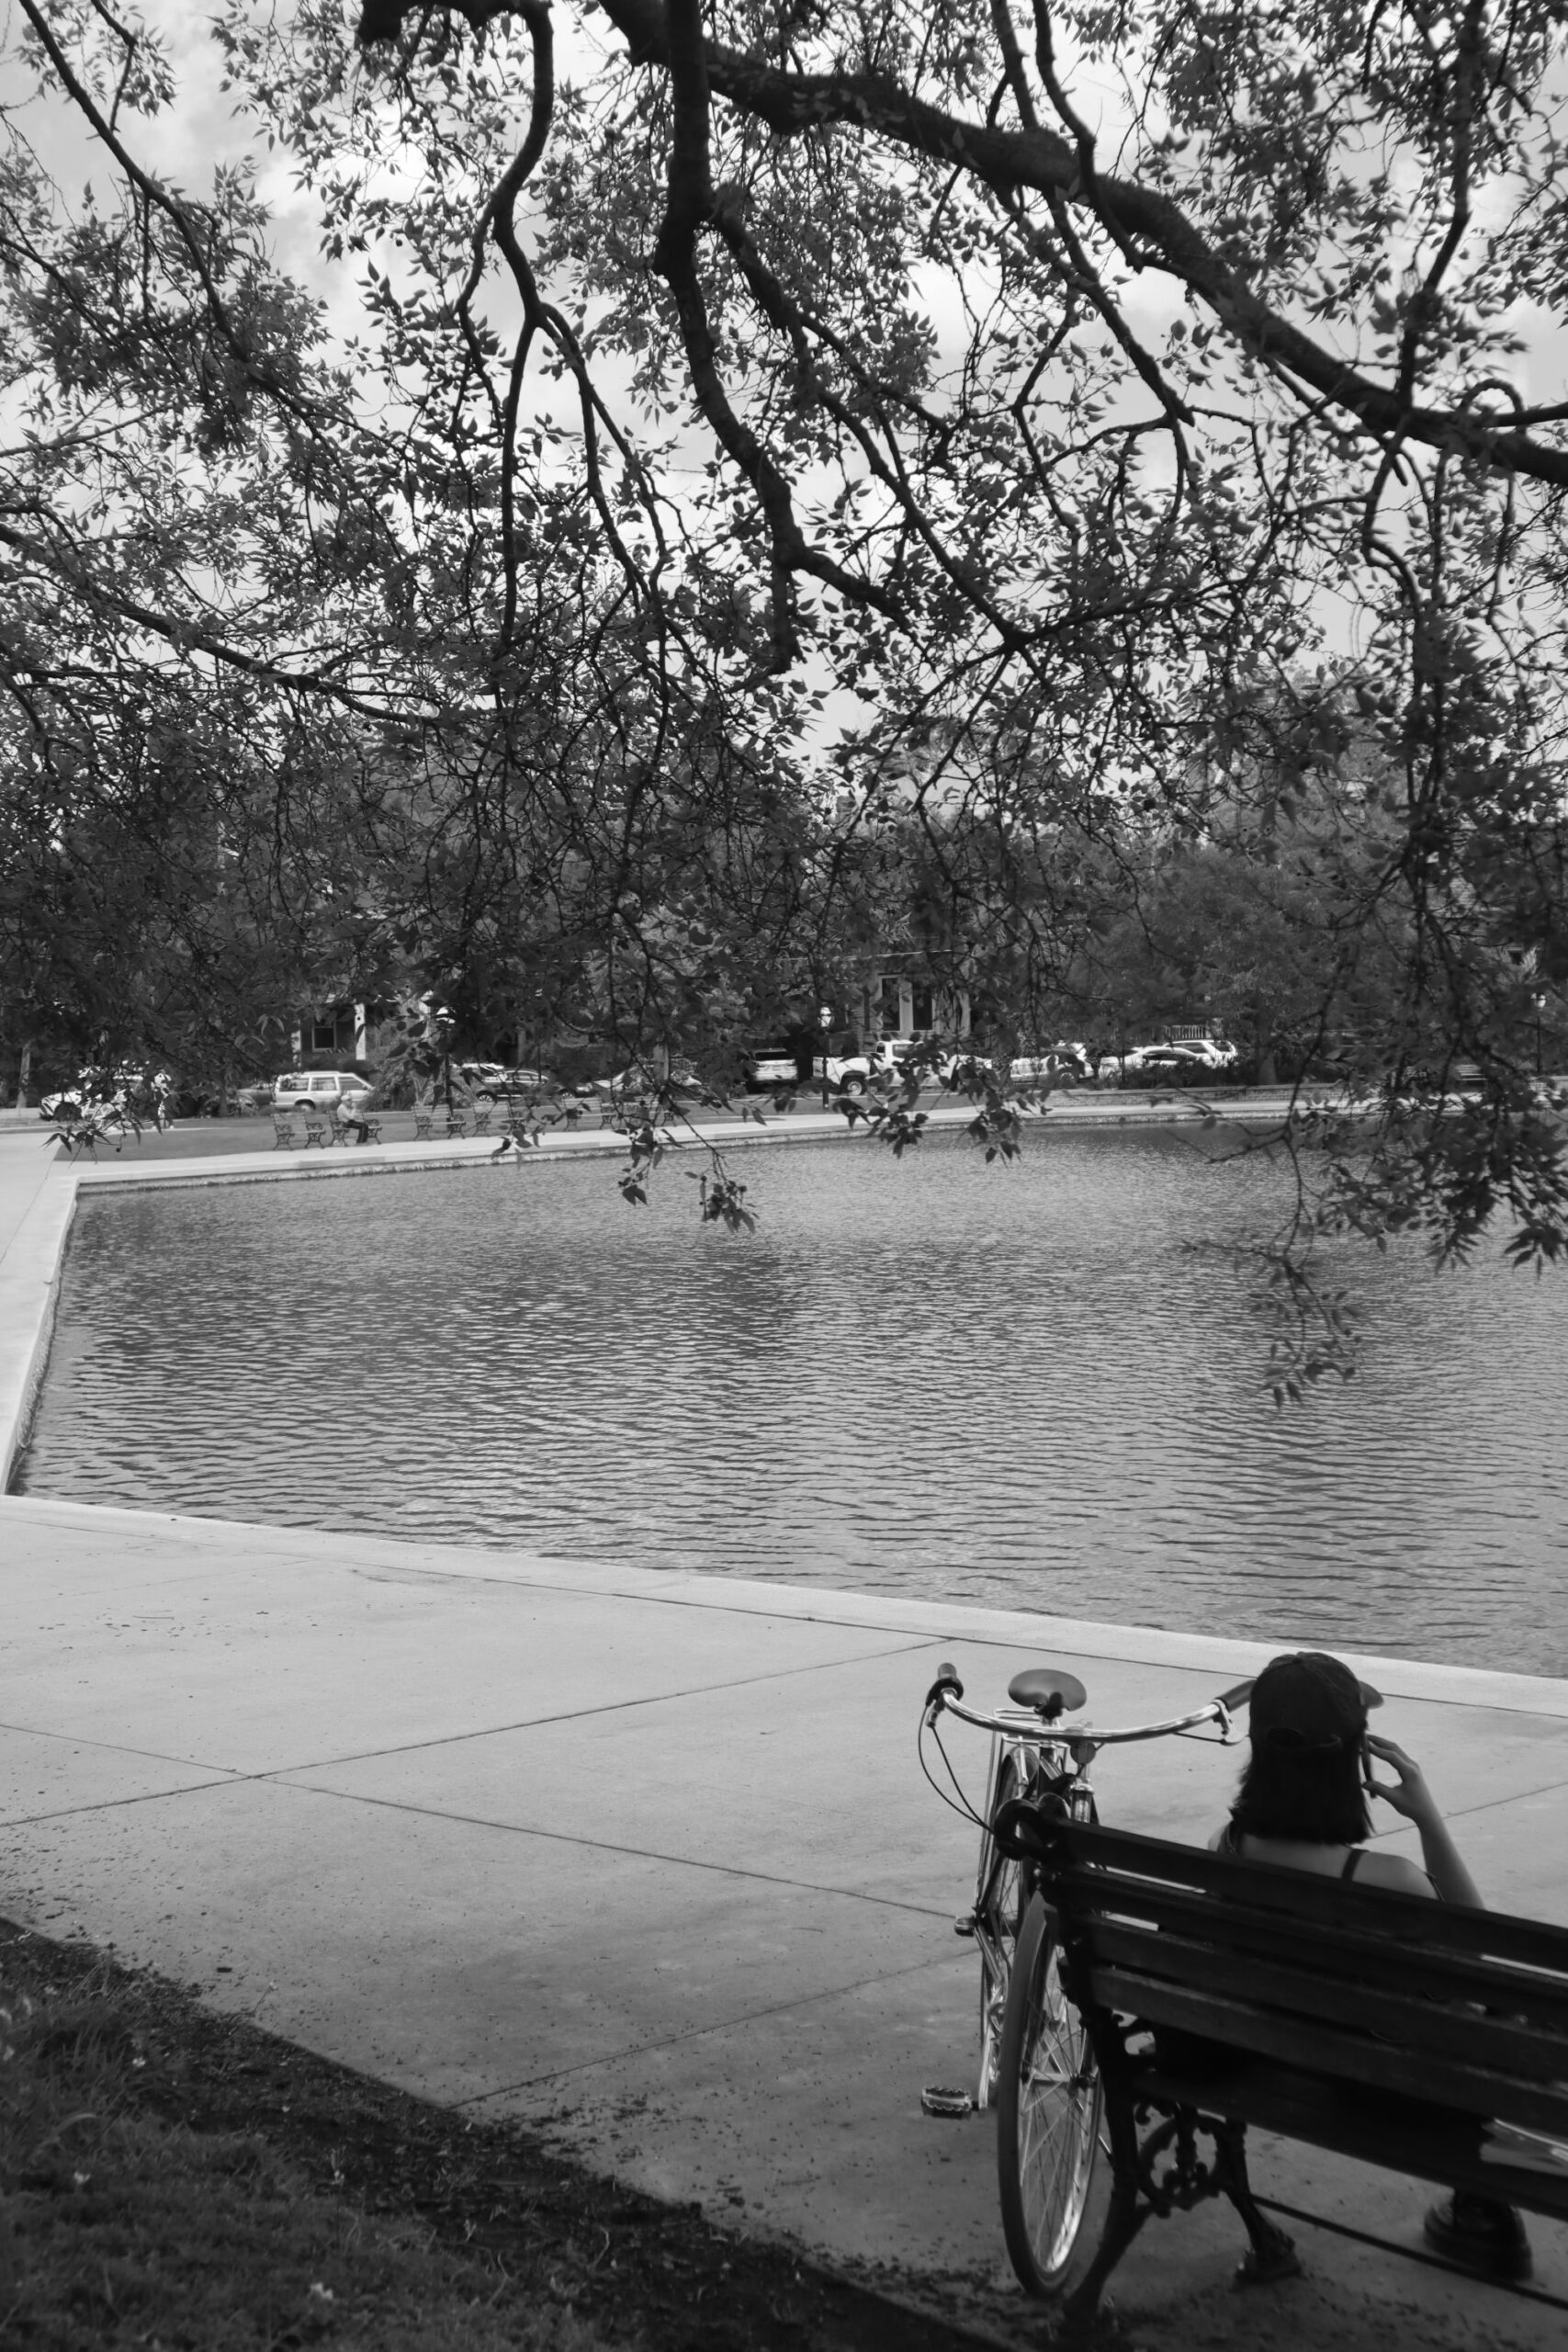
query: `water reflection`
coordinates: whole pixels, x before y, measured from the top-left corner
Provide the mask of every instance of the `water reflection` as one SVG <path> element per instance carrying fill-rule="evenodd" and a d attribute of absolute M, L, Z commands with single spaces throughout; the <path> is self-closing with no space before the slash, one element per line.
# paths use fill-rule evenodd
<path fill-rule="evenodd" d="M 1361 1378 L 1277 1418 L 1260 1394 L 1261 1340 L 1230 1263 L 1188 1245 L 1263 1222 L 1280 1173 L 1258 1156 L 1213 1168 L 1166 1136 L 1058 1134 L 1037 1140 L 1021 1168 L 987 1170 L 958 1141 L 938 1142 L 894 1166 L 864 1146 L 794 1147 L 743 1161 L 763 1219 L 746 1239 L 696 1226 L 682 1169 L 668 1170 L 647 1213 L 625 1208 L 608 1170 L 576 1164 L 214 1190 L 85 1203 L 68 1259 L 56 1351 L 19 1487 L 32 1492 L 980 1600 L 1166 1626 L 1291 1637 L 1546 1672 L 1568 1672 L 1568 1402 L 1561 1374 L 1568 1289 L 1495 1265 L 1435 1280 L 1418 1253 L 1345 1251 L 1371 1324 Z"/>

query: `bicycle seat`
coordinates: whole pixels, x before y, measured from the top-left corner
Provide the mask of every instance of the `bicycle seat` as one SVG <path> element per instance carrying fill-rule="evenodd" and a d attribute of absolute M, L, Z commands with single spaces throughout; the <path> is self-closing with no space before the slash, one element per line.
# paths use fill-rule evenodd
<path fill-rule="evenodd" d="M 1087 1703 L 1087 1690 L 1079 1681 L 1061 1669 L 1043 1666 L 1022 1670 L 1010 1681 L 1009 1695 L 1015 1703 L 1033 1709 L 1050 1721 L 1063 1713 L 1077 1712 Z"/>

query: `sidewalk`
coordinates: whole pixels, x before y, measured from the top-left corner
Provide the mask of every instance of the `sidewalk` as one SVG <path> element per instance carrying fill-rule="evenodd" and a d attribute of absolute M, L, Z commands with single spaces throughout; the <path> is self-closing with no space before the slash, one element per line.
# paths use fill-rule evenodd
<path fill-rule="evenodd" d="M 1254 1645 L 556 1560 L 280 1531 L 9 1498 L 0 1503 L 9 1645 L 0 1743 L 0 1910 L 156 1967 L 323 2053 L 438 2099 L 523 2117 L 595 2165 L 867 2274 L 883 2265 L 926 2301 L 1019 2339 L 1029 2319 L 1000 2249 L 988 2124 L 925 2120 L 921 2085 L 965 2081 L 973 2065 L 976 1961 L 950 1930 L 970 1891 L 974 1836 L 924 1785 L 913 1758 L 918 1704 L 940 1657 L 952 1654 L 973 1690 L 998 1694 L 1019 1664 L 1045 1654 L 1069 1661 L 1103 1721 L 1196 1702 L 1261 1659 Z M 1118 2276 L 1116 2306 L 1166 2351 L 1224 2339 L 1233 2314 L 1256 2343 L 1328 2347 L 1555 2345 L 1563 2315 L 1310 2229 L 1301 2233 L 1311 2277 L 1234 2301 L 1227 2284 L 1240 2240 L 1229 2214 L 1212 2208 L 1147 2230 Z M 1427 1760 L 1490 1900 L 1568 1920 L 1568 1686 L 1386 1661 L 1363 1662 L 1389 1695 L 1386 1727 Z M 1108 1817 L 1196 1838 L 1223 1815 L 1236 1757 L 1190 1742 L 1104 1758 L 1099 1786 Z M 1253 2166 L 1259 2191 L 1412 2245 L 1426 2195 L 1419 2185 L 1262 2140 Z M 1568 2296 L 1568 2233 L 1532 2222 L 1540 2286 Z M 977 1781 L 981 1744 L 954 1734 L 954 1760 Z"/>
<path fill-rule="evenodd" d="M 1092 1719 L 1134 1720 L 1210 1696 L 1268 1655 L 1254 1645 L 851 1594 L 4 1497 L 0 1501 L 0 1912 L 158 1968 L 325 2054 L 438 2099 L 521 2117 L 594 2165 L 862 2272 L 1021 2345 L 1039 2323 L 1012 2286 L 999 2239 L 989 2124 L 924 2119 L 921 2086 L 968 2081 L 974 2063 L 976 1962 L 950 1928 L 971 1896 L 975 1837 L 919 1777 L 914 1724 L 937 1660 L 953 1656 L 973 1693 L 998 1697 L 1020 1663 L 1056 1657 L 1087 1682 Z M 1240 2226 L 1215 2207 L 1149 2227 L 1116 2276 L 1115 2302 L 1141 2344 L 1178 2352 L 1239 2338 L 1295 2352 L 1557 2346 L 1564 2314 L 1309 2227 L 1299 2230 L 1308 2278 L 1233 2297 Z M 1421 1757 L 1491 1903 L 1568 1924 L 1568 1683 L 1371 1658 L 1356 1661 L 1389 1696 L 1380 1724 Z M 79 1171 L 61 1170 L 0 1137 L 0 1336 L 14 1365 L 32 1341 L 11 1321 L 44 1298 Z M 1199 1838 L 1224 1815 L 1237 1757 L 1172 1741 L 1105 1756 L 1096 1777 L 1107 1819 Z M 1259 2136 L 1253 2170 L 1260 2193 L 1414 2246 L 1425 2189 Z M 1540 2288 L 1568 2297 L 1568 2231 L 1532 2222 Z M 955 1728 L 950 1751 L 972 1790 L 983 1784 L 983 1743 Z"/>

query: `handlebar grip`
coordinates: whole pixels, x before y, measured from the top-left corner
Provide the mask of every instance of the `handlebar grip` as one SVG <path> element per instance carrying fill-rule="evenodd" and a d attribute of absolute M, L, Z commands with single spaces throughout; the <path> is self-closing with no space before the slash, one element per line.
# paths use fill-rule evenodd
<path fill-rule="evenodd" d="M 935 1706 L 941 1699 L 950 1692 L 955 1700 L 963 1700 L 964 1686 L 954 1667 L 950 1662 L 943 1662 L 938 1668 L 937 1676 L 927 1694 L 925 1704 L 929 1708 Z"/>
<path fill-rule="evenodd" d="M 1231 1711 L 1248 1701 L 1253 1686 L 1253 1679 L 1248 1679 L 1218 1696 L 1216 1702 Z"/>

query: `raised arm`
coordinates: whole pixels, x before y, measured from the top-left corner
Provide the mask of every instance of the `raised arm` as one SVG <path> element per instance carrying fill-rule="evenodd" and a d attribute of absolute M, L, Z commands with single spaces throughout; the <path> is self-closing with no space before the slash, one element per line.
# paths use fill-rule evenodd
<path fill-rule="evenodd" d="M 1367 1791 L 1415 1824 L 1420 1836 L 1425 1869 L 1441 1900 L 1479 1908 L 1485 1905 L 1427 1785 L 1420 1766 L 1393 1741 L 1369 1734 L 1365 1744 L 1370 1755 L 1391 1766 L 1398 1780 L 1393 1784 L 1367 1778 Z"/>

